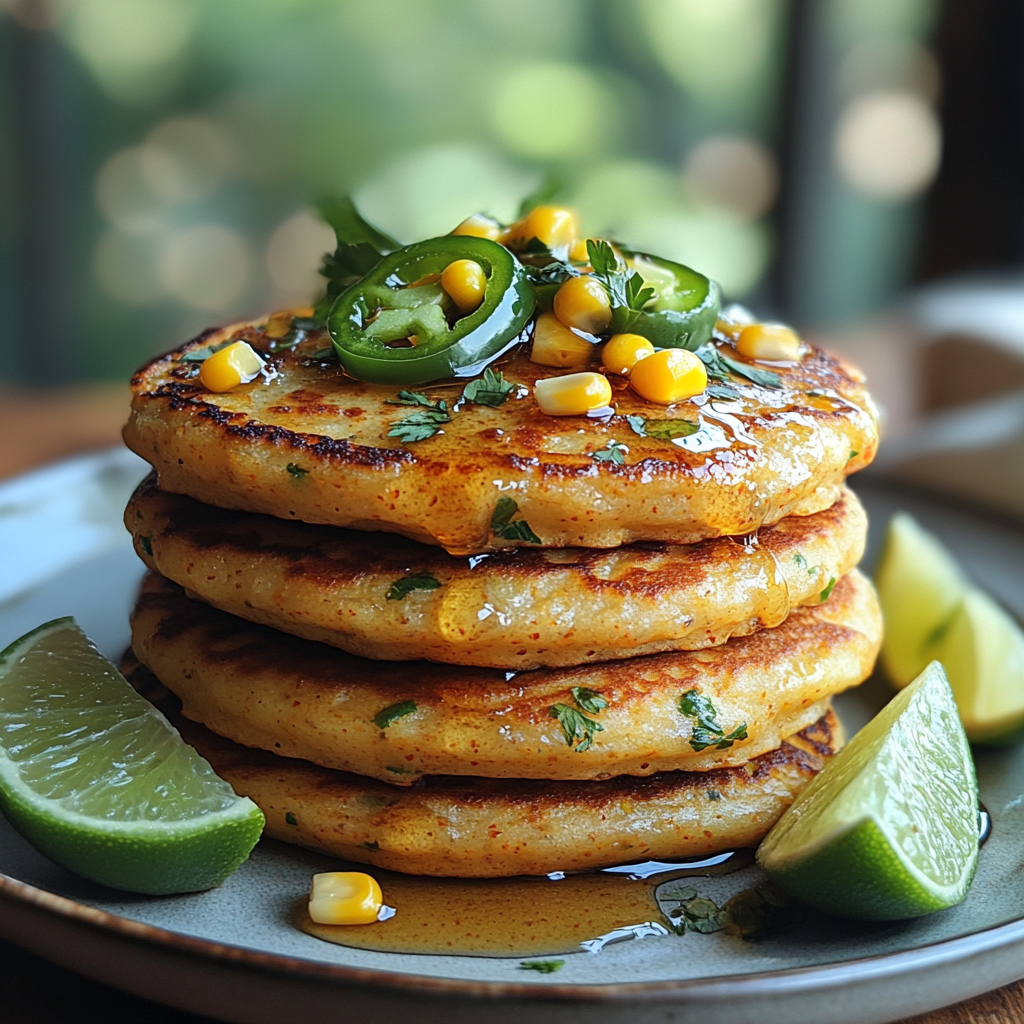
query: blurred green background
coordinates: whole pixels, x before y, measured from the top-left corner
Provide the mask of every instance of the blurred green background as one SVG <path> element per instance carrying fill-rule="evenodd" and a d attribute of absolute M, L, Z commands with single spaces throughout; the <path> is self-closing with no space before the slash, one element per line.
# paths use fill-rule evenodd
<path fill-rule="evenodd" d="M 939 7 L 929 0 L 547 0 L 4 0 L 0 26 L 0 384 L 45 384 L 123 378 L 149 356 L 217 323 L 308 300 L 317 288 L 316 266 L 332 237 L 309 210 L 316 197 L 351 191 L 367 217 L 404 241 L 444 232 L 478 209 L 509 220 L 523 197 L 550 173 L 565 183 L 562 199 L 578 209 L 587 233 L 604 233 L 692 265 L 718 279 L 727 295 L 810 327 L 832 327 L 877 310 L 900 292 L 912 274 L 922 199 L 940 165 L 939 68 L 927 44 Z"/>

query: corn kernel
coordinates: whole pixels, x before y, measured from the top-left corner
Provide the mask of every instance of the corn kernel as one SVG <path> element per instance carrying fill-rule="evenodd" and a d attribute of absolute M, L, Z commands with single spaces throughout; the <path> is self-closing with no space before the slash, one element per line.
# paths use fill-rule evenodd
<path fill-rule="evenodd" d="M 445 268 L 440 277 L 441 286 L 463 313 L 470 313 L 479 307 L 484 297 L 487 280 L 483 267 L 474 261 L 466 259 L 454 261 Z"/>
<path fill-rule="evenodd" d="M 508 243 L 524 243 L 535 237 L 554 251 L 560 249 L 567 251 L 579 236 L 578 219 L 573 211 L 563 207 L 545 206 L 537 206 L 523 218 L 510 227 L 502 241 Z"/>
<path fill-rule="evenodd" d="M 611 320 L 611 306 L 608 294 L 604 286 L 593 276 L 585 275 L 578 277 L 570 278 L 562 284 L 555 295 L 553 303 L 554 312 L 563 325 L 592 334 L 599 334 L 608 328 Z"/>
<path fill-rule="evenodd" d="M 200 369 L 200 381 L 209 392 L 222 393 L 229 391 L 243 383 L 249 383 L 257 376 L 266 364 L 247 342 L 238 341 L 214 353 L 202 362 Z"/>
<path fill-rule="evenodd" d="M 788 327 L 778 324 L 753 324 L 743 328 L 736 340 L 736 348 L 739 353 L 750 359 L 773 361 L 792 361 L 800 359 L 801 345 L 799 337 Z"/>
<path fill-rule="evenodd" d="M 486 238 L 492 240 L 498 240 L 503 233 L 503 228 L 498 222 L 482 214 L 474 214 L 462 221 L 450 234 L 457 236 L 466 236 Z"/>
<path fill-rule="evenodd" d="M 611 385 L 606 377 L 597 372 L 583 372 L 564 376 L 538 380 L 535 386 L 535 395 L 542 412 L 550 416 L 581 415 L 609 406 L 612 395 Z"/>
<path fill-rule="evenodd" d="M 563 368 L 586 366 L 595 353 L 595 346 L 566 327 L 551 313 L 543 313 L 537 317 L 534 328 L 532 349 L 530 357 L 532 361 L 541 365 Z"/>
<path fill-rule="evenodd" d="M 569 258 L 572 262 L 585 264 L 589 262 L 589 256 L 586 239 L 579 239 L 570 247 L 569 254 Z"/>
<path fill-rule="evenodd" d="M 700 358 L 690 351 L 681 349 L 664 349 L 646 357 L 635 365 L 630 376 L 630 384 L 643 398 L 659 404 L 668 405 L 697 395 L 704 391 L 708 382 L 706 369 Z"/>
<path fill-rule="evenodd" d="M 361 872 L 327 872 L 313 875 L 308 908 L 310 918 L 318 924 L 347 925 L 369 924 L 377 921 L 383 902 L 383 896 L 378 882 L 368 874 Z"/>
<path fill-rule="evenodd" d="M 602 351 L 602 365 L 609 371 L 623 375 L 628 375 L 640 360 L 653 354 L 655 349 L 649 340 L 637 334 L 625 333 L 615 335 L 606 343 Z"/>

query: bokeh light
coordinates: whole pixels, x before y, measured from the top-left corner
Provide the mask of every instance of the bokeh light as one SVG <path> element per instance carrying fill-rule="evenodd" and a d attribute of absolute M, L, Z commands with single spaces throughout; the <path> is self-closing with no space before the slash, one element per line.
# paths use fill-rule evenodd
<path fill-rule="evenodd" d="M 174 232 L 162 247 L 159 256 L 158 273 L 160 281 L 169 294 L 187 306 L 212 313 L 229 313 L 249 285 L 252 262 L 249 246 L 241 233 L 227 226 L 215 224 L 199 224 Z"/>
<path fill-rule="evenodd" d="M 269 280 L 277 291 L 275 305 L 299 305 L 311 300 L 324 283 L 318 272 L 323 254 L 335 247 L 334 233 L 312 209 L 303 209 L 282 221 L 271 235 L 266 246 L 265 263 Z"/>
<path fill-rule="evenodd" d="M 700 141 L 688 155 L 684 164 L 684 178 L 690 195 L 700 202 L 730 211 L 742 219 L 755 220 L 767 214 L 773 206 L 778 191 L 779 174 L 776 160 L 771 151 L 757 139 L 746 136 L 713 136 Z"/>
<path fill-rule="evenodd" d="M 858 97 L 847 105 L 837 124 L 834 142 L 834 156 L 841 174 L 851 187 L 870 198 L 891 201 L 906 200 L 920 194 L 931 183 L 938 169 L 941 147 L 941 132 L 935 112 L 922 97 L 912 92 L 892 91 L 872 93 Z"/>

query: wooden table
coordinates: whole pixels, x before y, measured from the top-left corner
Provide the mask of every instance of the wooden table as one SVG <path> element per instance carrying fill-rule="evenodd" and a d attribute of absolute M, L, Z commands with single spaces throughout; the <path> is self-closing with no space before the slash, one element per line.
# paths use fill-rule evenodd
<path fill-rule="evenodd" d="M 0 392 L 0 479 L 56 458 L 117 443 L 128 408 L 127 388 L 115 385 L 95 386 L 34 394 Z M 81 977 L 8 944 L 0 943 L 0 1016 L 5 1024 L 71 1024 L 96 1021 L 115 1022 L 144 1021 L 148 1024 L 204 1024 L 205 1018 L 153 1004 Z M 1019 983 L 930 1014 L 909 1019 L 901 1024 L 1024 1024 L 1024 983 Z"/>

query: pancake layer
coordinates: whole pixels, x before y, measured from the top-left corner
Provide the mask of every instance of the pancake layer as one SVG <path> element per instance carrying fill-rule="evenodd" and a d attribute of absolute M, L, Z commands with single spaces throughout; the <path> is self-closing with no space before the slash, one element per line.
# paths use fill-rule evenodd
<path fill-rule="evenodd" d="M 811 516 L 787 518 L 760 533 L 753 544 L 721 538 L 692 545 L 643 544 L 608 552 L 581 549 L 508 551 L 466 560 L 403 538 L 287 522 L 272 517 L 221 510 L 186 497 L 160 492 L 152 477 L 138 488 L 124 515 L 138 554 L 148 566 L 208 603 L 240 617 L 366 657 L 396 661 L 415 659 L 520 670 L 603 661 L 671 650 L 697 650 L 782 623 L 793 606 L 818 603 L 828 580 L 848 574 L 862 556 L 867 524 L 862 505 L 848 490 L 834 507 Z"/>
<path fill-rule="evenodd" d="M 703 772 L 665 772 L 641 779 L 626 777 L 587 783 L 432 777 L 406 789 L 239 746 L 176 714 L 174 699 L 156 701 L 188 741 L 239 794 L 249 796 L 266 814 L 268 836 L 349 860 L 409 874 L 464 877 L 499 877 L 597 869 L 640 860 L 696 856 L 755 845 L 842 744 L 841 728 L 831 710 L 782 745 L 743 766 Z"/>
<path fill-rule="evenodd" d="M 214 505 L 309 522 L 399 533 L 462 555 L 539 542 L 543 546 L 609 548 L 637 541 L 695 542 L 709 537 L 746 535 L 787 515 L 819 512 L 838 501 L 845 477 L 872 461 L 879 440 L 874 408 L 857 372 L 819 349 L 793 364 L 770 367 L 782 378 L 778 389 L 735 379 L 725 395 L 706 393 L 668 408 L 645 402 L 624 386 L 614 393 L 612 414 L 604 418 L 544 416 L 531 393 L 536 381 L 558 373 L 530 362 L 521 350 L 499 365 L 515 389 L 498 408 L 460 401 L 463 382 L 444 382 L 421 389 L 427 402 L 445 401 L 450 420 L 428 439 L 404 442 L 389 432 L 421 406 L 401 405 L 400 388 L 371 385 L 351 379 L 319 353 L 329 351 L 328 337 L 320 332 L 285 352 L 272 352 L 260 322 L 217 329 L 150 363 L 133 378 L 132 414 L 124 434 L 127 445 L 157 469 L 161 488 Z M 198 381 L 199 364 L 183 357 L 233 338 L 244 338 L 266 355 L 273 373 L 224 394 L 208 393 Z M 511 535 L 500 524 L 503 498 L 516 503 L 515 521 L 530 526 Z M 728 343 L 718 342 L 732 359 L 742 359 Z"/>
<path fill-rule="evenodd" d="M 783 624 L 705 651 L 654 655 L 593 665 L 519 673 L 414 662 L 371 662 L 238 619 L 191 600 L 176 585 L 152 576 L 132 618 L 132 643 L 139 660 L 182 700 L 186 716 L 239 743 L 393 783 L 407 785 L 423 775 L 465 775 L 511 779 L 595 779 L 679 769 L 700 770 L 739 764 L 779 746 L 785 736 L 807 727 L 822 715 L 827 697 L 862 681 L 870 673 L 881 638 L 880 617 L 872 586 L 855 571 L 840 580 L 825 603 L 794 610 Z"/>

